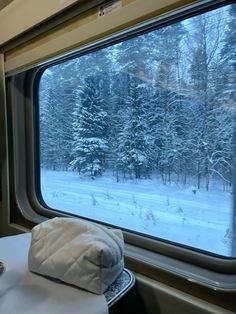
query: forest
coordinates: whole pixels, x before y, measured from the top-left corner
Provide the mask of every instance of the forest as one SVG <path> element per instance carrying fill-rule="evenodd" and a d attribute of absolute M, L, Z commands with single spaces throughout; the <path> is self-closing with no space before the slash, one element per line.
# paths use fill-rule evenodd
<path fill-rule="evenodd" d="M 135 180 L 159 178 L 163 184 L 174 183 L 193 186 L 193 191 L 200 189 L 208 190 L 215 184 L 220 185 L 224 191 L 232 191 L 232 180 L 235 128 L 236 74 L 236 5 L 233 4 L 153 30 L 108 46 L 48 67 L 42 74 L 39 84 L 39 118 L 40 164 L 42 169 L 72 171 L 88 176 L 95 180 L 99 177 L 112 174 L 117 182 L 128 179 Z"/>

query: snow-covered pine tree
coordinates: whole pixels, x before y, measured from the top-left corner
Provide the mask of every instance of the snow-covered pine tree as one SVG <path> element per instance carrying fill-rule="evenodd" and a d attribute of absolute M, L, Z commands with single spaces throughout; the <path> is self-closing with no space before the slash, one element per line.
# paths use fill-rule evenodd
<path fill-rule="evenodd" d="M 166 90 L 160 87 L 156 87 L 155 92 L 152 96 L 151 101 L 152 110 L 149 116 L 149 130 L 151 130 L 152 142 L 151 148 L 152 154 L 152 159 L 155 163 L 155 168 L 161 176 L 164 183 L 171 182 L 172 178 L 172 174 L 176 174 L 180 173 L 180 167 L 183 147 L 181 145 L 183 137 L 181 127 L 182 117 L 180 116 L 182 112 L 182 105 L 183 101 L 177 93 Z"/>
<path fill-rule="evenodd" d="M 57 113 L 55 113 L 58 122 L 57 135 L 59 138 L 60 143 L 58 151 L 58 158 L 60 161 L 60 169 L 64 170 L 68 170 L 70 166 L 73 137 L 72 128 L 73 118 L 72 114 L 75 108 L 75 88 L 78 83 L 76 64 L 76 60 L 69 60 L 63 64 L 63 68 L 61 65 L 60 68 L 61 72 L 56 75 L 60 78 L 57 87 L 57 94 L 58 108 Z"/>
<path fill-rule="evenodd" d="M 126 104 L 127 104 L 125 121 L 123 123 L 123 131 L 119 134 L 118 145 L 118 150 L 117 148 L 118 156 L 117 165 L 118 169 L 122 170 L 124 176 L 127 172 L 132 178 L 139 179 L 142 177 L 146 177 L 149 175 L 150 167 L 151 167 L 149 149 L 146 137 L 147 129 L 146 121 L 144 111 L 144 100 L 143 95 L 145 94 L 144 90 L 145 88 L 142 82 L 132 75 L 130 75 L 130 80 L 129 93 Z"/>
<path fill-rule="evenodd" d="M 107 113 L 104 109 L 104 100 L 100 94 L 100 82 L 98 78 L 93 76 L 88 76 L 84 81 L 82 86 L 79 87 L 76 96 L 76 107 L 73 116 L 73 136 L 74 138 L 72 151 L 73 159 L 71 162 L 71 169 L 79 171 L 79 172 L 88 174 L 92 177 L 101 176 L 103 171 L 108 148 L 107 137 Z"/>
<path fill-rule="evenodd" d="M 233 175 L 233 167 L 234 141 L 235 141 L 234 137 L 236 122 L 236 111 L 235 107 L 236 91 L 235 87 L 236 85 L 236 5 L 234 4 L 225 7 L 224 12 L 224 20 L 226 24 L 224 37 L 221 43 L 221 49 L 217 63 L 218 69 L 216 73 L 215 83 L 216 95 L 216 100 L 218 103 L 218 113 L 217 118 L 219 127 L 217 131 L 218 136 L 217 150 L 212 157 L 213 170 L 218 177 L 222 179 L 223 184 L 226 190 L 231 190 Z"/>
<path fill-rule="evenodd" d="M 236 71 L 236 51 L 235 47 L 236 43 L 236 30 L 235 26 L 236 22 L 236 5 L 232 3 L 229 7 L 228 30 L 227 28 L 226 35 L 224 45 L 224 46 L 221 51 L 221 52 L 223 59 L 228 61 L 230 66 Z"/>
<path fill-rule="evenodd" d="M 51 70 L 47 70 L 42 77 L 40 83 L 40 89 L 44 91 L 44 93 L 40 93 L 40 155 L 40 159 L 41 167 L 54 170 L 58 168 L 58 146 L 57 127 L 58 129 L 57 120 L 55 114 L 57 111 L 57 106 L 56 87 L 53 80 L 53 74 Z"/>
<path fill-rule="evenodd" d="M 227 29 L 224 40 L 224 44 L 221 50 L 221 72 L 224 76 L 223 82 L 224 86 L 224 90 L 221 86 L 222 95 L 221 99 L 223 100 L 228 109 L 232 113 L 236 113 L 235 107 L 236 91 L 235 87 L 236 85 L 236 4 L 229 5 Z M 221 79 L 222 81 L 222 76 Z"/>
<path fill-rule="evenodd" d="M 74 110 L 74 89 L 76 85 L 75 62 L 70 60 L 62 64 L 58 65 L 52 67 L 43 74 L 40 83 L 40 88 L 45 92 L 40 94 L 40 134 L 41 166 L 44 167 L 59 170 L 68 170 L 69 164 L 71 157 L 72 131 L 71 133 L 72 125 L 72 113 Z"/>

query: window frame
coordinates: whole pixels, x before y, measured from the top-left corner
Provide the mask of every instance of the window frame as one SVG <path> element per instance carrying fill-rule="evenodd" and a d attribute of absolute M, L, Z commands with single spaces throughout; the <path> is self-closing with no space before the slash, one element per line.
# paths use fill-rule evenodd
<path fill-rule="evenodd" d="M 83 46 L 77 50 L 49 60 L 33 68 L 8 77 L 6 82 L 8 103 L 8 125 L 12 130 L 9 136 L 9 155 L 13 156 L 12 160 L 9 160 L 10 182 L 11 223 L 30 228 L 37 223 L 56 216 L 73 216 L 73 215 L 45 207 L 40 190 L 40 173 L 39 154 L 37 150 L 39 143 L 38 130 L 39 126 L 38 115 L 38 101 L 36 93 L 41 75 L 47 67 L 64 61 L 77 55 L 85 54 L 121 41 L 146 32 L 158 27 L 162 27 L 221 6 L 236 3 L 236 1 L 221 1 L 217 3 L 208 5 L 203 0 L 197 8 L 182 9 L 175 14 L 165 15 L 155 21 L 148 21 L 132 28 L 112 35 L 97 42 Z M 222 257 L 167 240 L 136 234 L 124 229 L 124 236 L 127 247 L 126 251 L 127 261 L 132 264 L 134 268 L 141 263 L 152 263 L 153 269 L 160 267 L 155 259 L 162 256 L 164 266 L 166 260 L 166 270 L 174 273 L 173 266 L 170 261 L 179 262 L 177 276 L 191 280 L 209 288 L 227 291 L 236 291 L 236 283 L 233 287 L 230 276 L 236 281 L 236 258 Z M 207 270 L 208 278 L 206 279 L 205 275 L 194 277 L 194 275 L 199 268 L 203 270 Z M 236 179 L 234 174 L 234 192 L 236 188 Z M 222 274 L 220 283 L 215 279 Z M 94 221 L 95 220 L 81 217 L 83 219 Z M 146 252 L 144 257 L 142 252 Z"/>

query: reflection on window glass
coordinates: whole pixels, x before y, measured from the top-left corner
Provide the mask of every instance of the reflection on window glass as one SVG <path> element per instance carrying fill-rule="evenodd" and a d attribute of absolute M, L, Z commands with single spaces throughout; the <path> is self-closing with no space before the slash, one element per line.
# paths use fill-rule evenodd
<path fill-rule="evenodd" d="M 233 245 L 233 209 L 232 198 L 233 158 L 233 135 L 235 127 L 236 71 L 236 51 L 235 47 L 236 29 L 236 5 L 229 5 L 150 32 L 47 68 L 42 75 L 39 86 L 41 191 L 43 199 L 49 207 L 112 224 L 133 231 L 183 244 L 225 256 L 236 256 L 232 249 Z"/>

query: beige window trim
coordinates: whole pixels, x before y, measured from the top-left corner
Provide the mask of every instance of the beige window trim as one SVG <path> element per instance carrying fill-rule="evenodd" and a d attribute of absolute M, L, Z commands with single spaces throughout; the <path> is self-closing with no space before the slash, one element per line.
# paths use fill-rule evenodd
<path fill-rule="evenodd" d="M 19 52 L 17 48 L 13 51 L 6 52 L 5 65 L 6 73 L 9 75 L 34 66 L 49 60 L 54 57 L 79 48 L 89 43 L 93 43 L 100 39 L 119 31 L 132 26 L 147 19 L 157 16 L 188 4 L 195 3 L 199 1 L 187 0 L 178 1 L 176 0 L 122 0 L 122 8 L 107 15 L 101 18 L 98 18 L 97 9 L 92 9 L 78 17 L 76 21 L 73 20 L 73 24 L 65 27 L 64 32 L 57 30 L 54 34 L 50 33 L 47 40 L 45 38 L 37 43 L 37 40 L 34 40 L 34 45 L 25 46 L 23 50 Z"/>
<path fill-rule="evenodd" d="M 83 2 L 84 0 L 26 0 L 14 0 L 0 11 L 0 30 L 8 30 L 6 31 L 0 32 L 0 45 L 1 45 L 12 39 L 42 22 L 78 2 Z"/>

